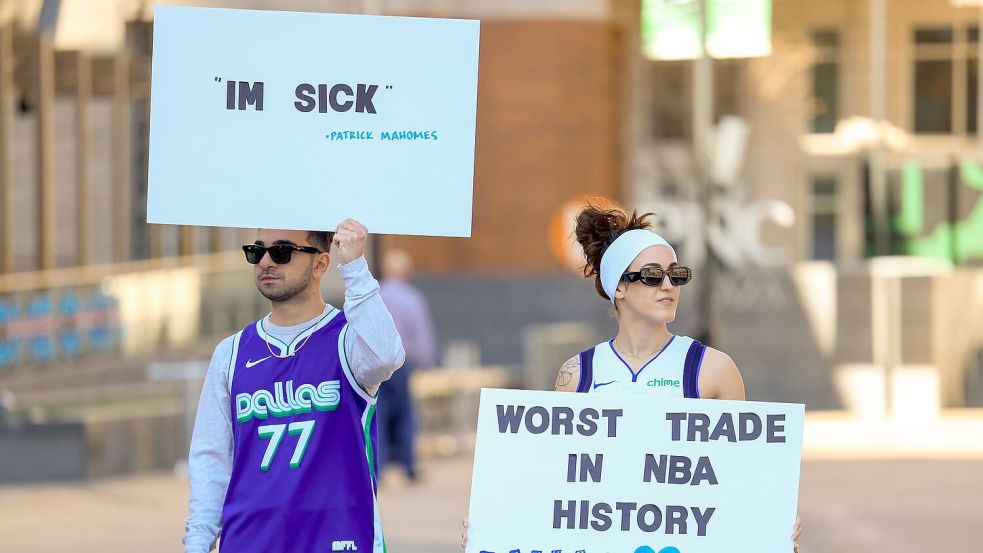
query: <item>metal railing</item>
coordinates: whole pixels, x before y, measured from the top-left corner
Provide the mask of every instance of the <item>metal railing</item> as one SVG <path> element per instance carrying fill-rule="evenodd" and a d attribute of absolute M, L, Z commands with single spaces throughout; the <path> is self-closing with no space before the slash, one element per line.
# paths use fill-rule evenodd
<path fill-rule="evenodd" d="M 181 349 L 206 338 L 230 333 L 265 311 L 265 302 L 255 292 L 251 279 L 244 275 L 244 265 L 238 251 L 156 259 L 113 264 L 0 275 L 0 373 L 41 365 L 74 365 L 96 355 L 113 354 L 127 357 Z"/>

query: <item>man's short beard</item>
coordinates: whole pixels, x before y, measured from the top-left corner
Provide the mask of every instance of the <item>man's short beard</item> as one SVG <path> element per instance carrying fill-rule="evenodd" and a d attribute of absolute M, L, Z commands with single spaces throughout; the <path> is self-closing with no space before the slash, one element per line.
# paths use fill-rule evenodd
<path fill-rule="evenodd" d="M 299 281 L 295 284 L 278 291 L 267 291 L 257 283 L 259 291 L 268 299 L 274 302 L 284 302 L 293 298 L 305 290 L 311 282 L 313 277 L 313 259 L 304 274 Z"/>

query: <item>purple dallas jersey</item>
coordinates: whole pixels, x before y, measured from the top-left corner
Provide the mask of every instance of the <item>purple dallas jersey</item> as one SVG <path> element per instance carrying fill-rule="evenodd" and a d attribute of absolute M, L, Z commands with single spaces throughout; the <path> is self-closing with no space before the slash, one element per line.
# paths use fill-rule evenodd
<path fill-rule="evenodd" d="M 221 551 L 238 553 L 359 551 L 381 553 L 384 547 L 376 499 L 374 453 L 377 449 L 375 402 L 355 380 L 344 351 L 345 334 L 349 331 L 344 315 L 333 307 L 320 321 L 287 344 L 264 332 L 261 319 L 235 336 L 229 377 L 233 431 L 233 467 L 222 515 Z"/>

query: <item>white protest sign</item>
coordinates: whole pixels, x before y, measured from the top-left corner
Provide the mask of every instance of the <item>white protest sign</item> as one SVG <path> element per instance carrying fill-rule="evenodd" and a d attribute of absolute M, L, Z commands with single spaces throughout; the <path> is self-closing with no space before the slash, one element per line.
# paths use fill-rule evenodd
<path fill-rule="evenodd" d="M 346 217 L 358 218 L 373 233 L 470 236 L 471 220 L 479 25 L 477 21 L 159 6 L 155 12 L 147 221 L 153 223 L 332 231 Z"/>
<path fill-rule="evenodd" d="M 469 516 L 467 553 L 716 553 L 732 551 L 790 553 L 797 503 L 804 407 L 798 404 L 647 398 L 643 396 L 600 396 L 588 394 L 482 389 Z"/>

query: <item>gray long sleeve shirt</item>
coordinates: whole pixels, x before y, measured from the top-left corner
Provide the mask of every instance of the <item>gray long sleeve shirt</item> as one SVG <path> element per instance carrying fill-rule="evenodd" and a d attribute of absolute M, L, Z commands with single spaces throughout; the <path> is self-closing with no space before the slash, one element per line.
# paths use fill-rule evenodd
<path fill-rule="evenodd" d="M 233 440 L 230 407 L 231 403 L 227 369 L 231 363 L 233 337 L 229 336 L 217 345 L 207 371 L 198 407 L 189 458 L 190 498 L 183 542 L 186 553 L 206 553 L 213 548 L 221 529 L 222 508 L 232 472 Z M 345 285 L 344 311 L 351 331 L 347 333 L 345 346 L 355 378 L 371 394 L 403 364 L 405 353 L 392 319 L 379 294 L 379 285 L 369 272 L 364 256 L 338 268 Z M 264 320 L 266 332 L 289 344 L 296 336 L 322 317 L 323 313 L 310 321 L 289 327 L 281 327 Z M 326 305 L 325 313 L 332 308 Z"/>

